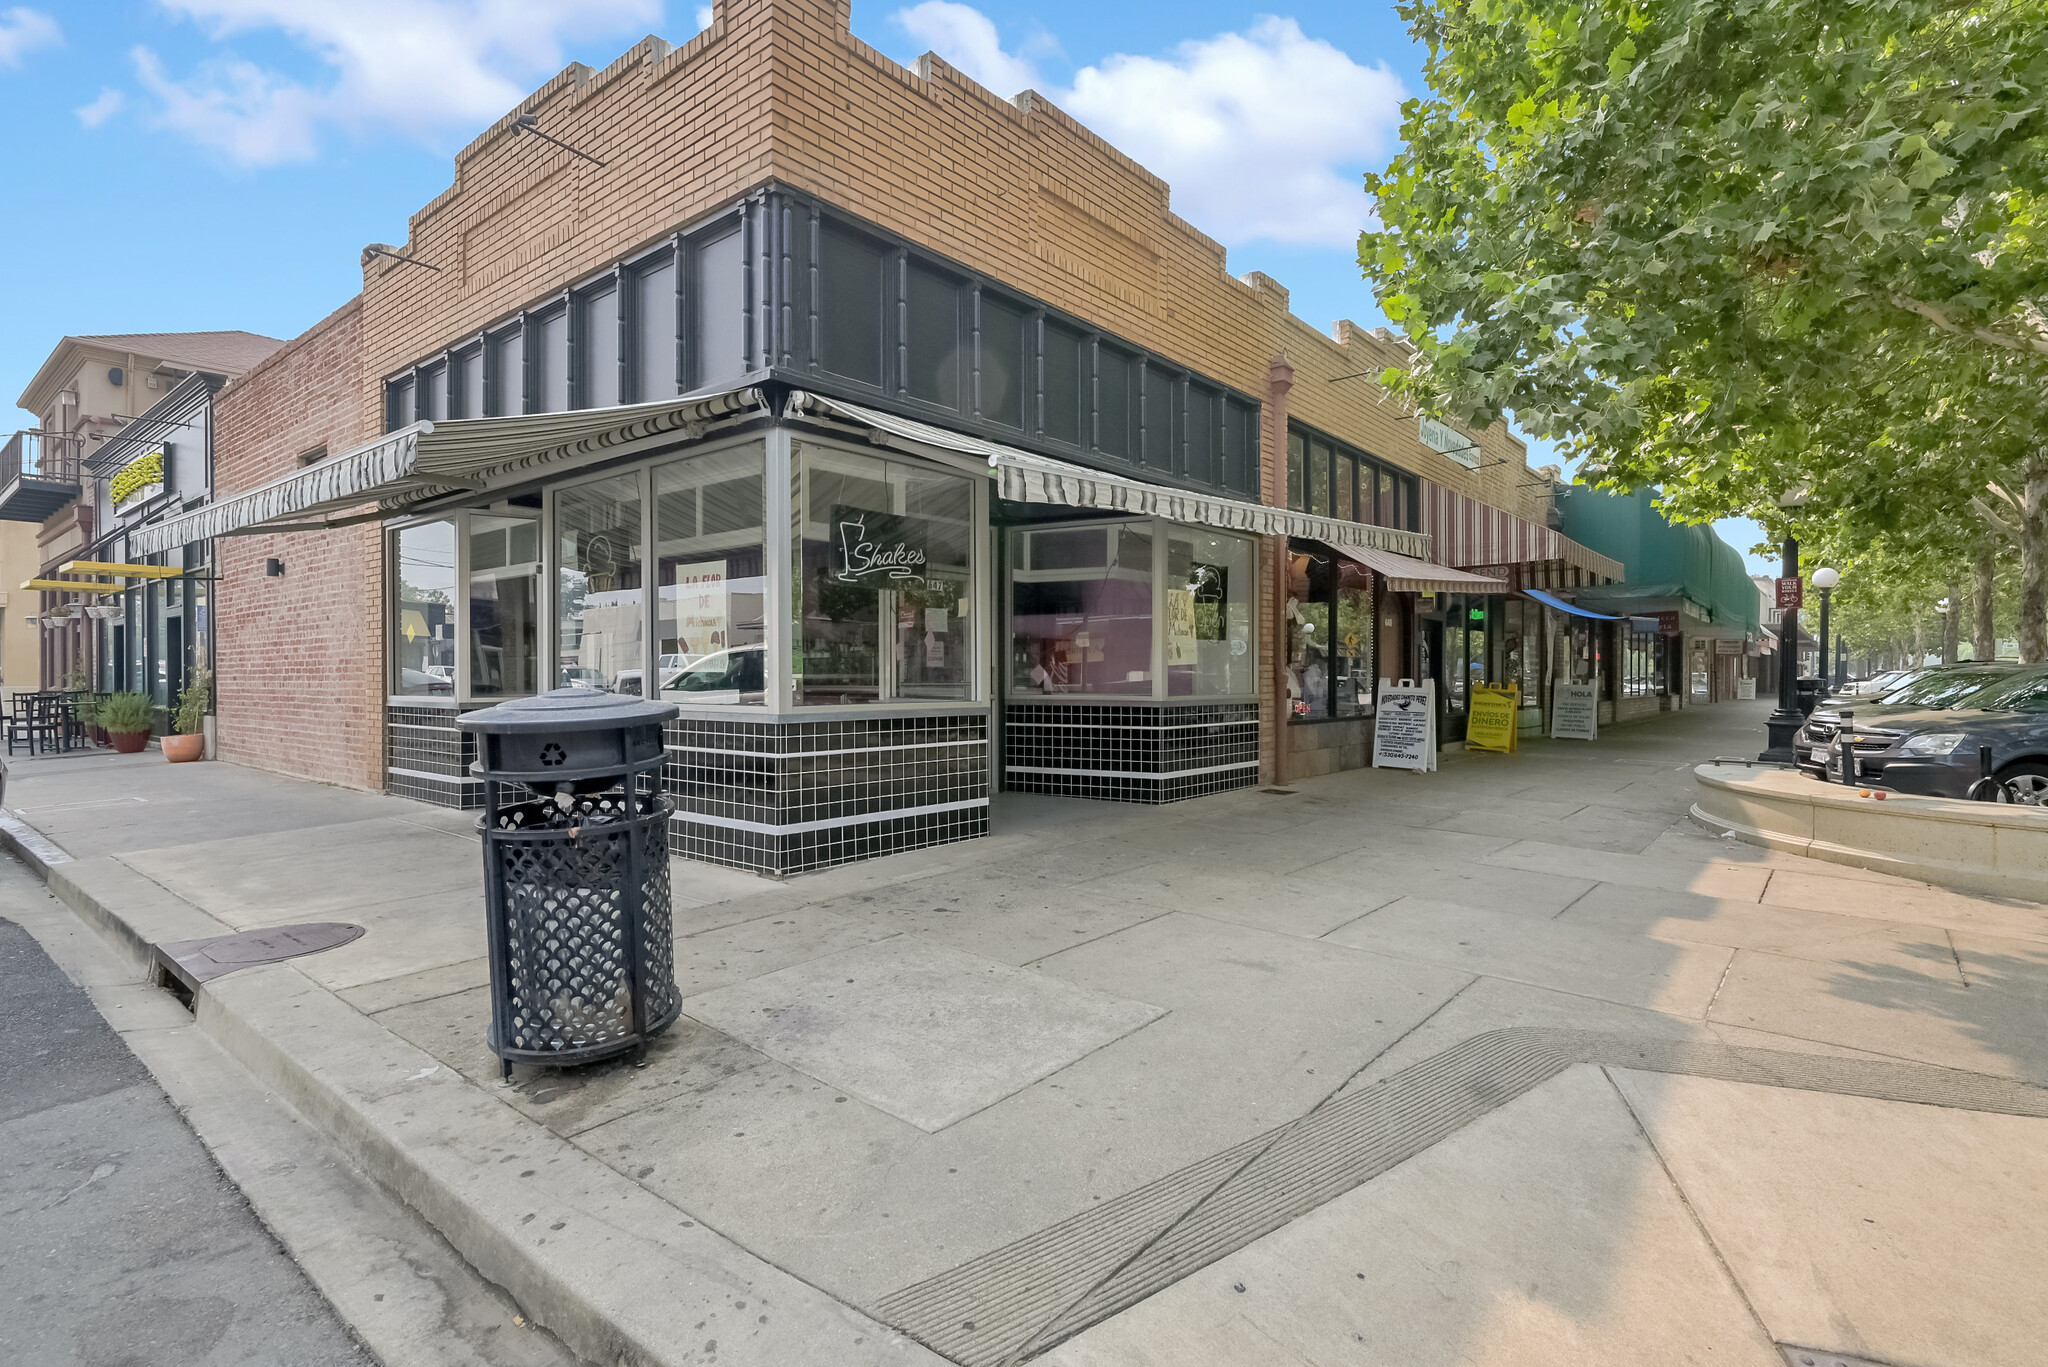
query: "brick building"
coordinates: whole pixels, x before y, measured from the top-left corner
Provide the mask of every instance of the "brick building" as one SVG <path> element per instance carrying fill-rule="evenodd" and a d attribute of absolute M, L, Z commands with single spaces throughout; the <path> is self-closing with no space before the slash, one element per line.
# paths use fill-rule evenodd
<path fill-rule="evenodd" d="M 1501 424 L 1472 435 L 1417 422 L 1369 379 L 1406 352 L 1346 322 L 1324 335 L 1294 317 L 1276 281 L 1229 275 L 1224 249 L 1172 213 L 1167 186 L 1033 93 L 1001 100 L 930 55 L 906 70 L 851 36 L 844 4 L 722 0 L 712 27 L 677 49 L 649 37 L 602 72 L 572 65 L 457 155 L 453 185 L 414 215 L 404 245 L 366 251 L 362 297 L 238 386 L 234 490 L 158 538 L 223 536 L 224 661 L 223 744 L 247 761 L 462 805 L 473 801 L 459 710 L 558 685 L 658 695 L 683 709 L 669 736 L 678 853 L 788 871 L 984 832 L 991 787 L 1160 802 L 1365 762 L 1377 679 L 1436 676 L 1451 727 L 1475 681 L 1549 678 L 1550 610 L 1508 592 L 1596 583 L 1619 568 L 1552 531 L 1547 488 Z M 359 376 L 353 425 L 340 420 L 340 370 Z M 261 716 L 277 696 L 311 704 L 282 721 Z"/>
<path fill-rule="evenodd" d="M 359 788 L 383 787 L 383 539 L 377 526 L 367 524 L 309 535 L 269 534 L 223 537 L 216 542 L 219 629 L 216 709 L 221 757 L 250 766 Z M 377 430 L 363 419 L 361 353 L 362 301 L 358 296 L 276 352 L 221 393 L 216 402 L 217 482 L 223 490 L 242 491 L 285 477 L 354 447 Z"/>

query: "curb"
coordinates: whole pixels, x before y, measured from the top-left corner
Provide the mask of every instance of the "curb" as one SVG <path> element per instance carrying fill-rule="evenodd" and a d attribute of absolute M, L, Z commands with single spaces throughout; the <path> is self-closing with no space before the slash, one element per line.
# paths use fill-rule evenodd
<path fill-rule="evenodd" d="M 439 1232 L 480 1275 L 510 1292 L 526 1314 L 584 1359 L 624 1367 L 657 1367 L 714 1361 L 734 1367 L 943 1367 L 945 1360 L 829 1294 L 760 1258 L 517 1111 L 358 1011 L 287 963 L 242 970 L 205 983 L 193 1003 L 200 1031 L 317 1127 L 347 1158 Z M 146 965 L 155 941 L 226 933 L 232 929 L 110 857 L 77 860 L 17 818 L 0 813 L 0 844 L 20 855 L 62 901 L 125 954 Z"/>

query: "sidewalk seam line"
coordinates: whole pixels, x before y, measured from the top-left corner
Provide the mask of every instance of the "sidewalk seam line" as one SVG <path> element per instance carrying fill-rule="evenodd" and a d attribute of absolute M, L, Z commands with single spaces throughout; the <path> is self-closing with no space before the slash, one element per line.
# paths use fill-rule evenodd
<path fill-rule="evenodd" d="M 1711 1233 L 1676 1177 L 1658 1145 L 1648 1131 L 1627 1095 L 1615 1079 L 1611 1065 L 1601 1065 L 1600 1070 L 1660 1167 L 1670 1187 L 1762 1336 L 1765 1344 L 1775 1349 L 1777 1341 Z"/>

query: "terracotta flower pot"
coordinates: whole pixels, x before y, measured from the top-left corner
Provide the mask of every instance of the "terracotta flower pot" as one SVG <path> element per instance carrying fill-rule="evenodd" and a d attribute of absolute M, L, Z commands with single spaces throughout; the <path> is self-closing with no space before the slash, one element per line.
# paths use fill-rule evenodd
<path fill-rule="evenodd" d="M 165 758 L 172 763 L 190 762 L 204 758 L 204 733 L 167 735 L 161 739 L 161 747 Z"/>
<path fill-rule="evenodd" d="M 148 730 L 137 732 L 109 732 L 109 738 L 112 746 L 116 752 L 126 754 L 138 753 L 145 748 L 151 734 Z"/>

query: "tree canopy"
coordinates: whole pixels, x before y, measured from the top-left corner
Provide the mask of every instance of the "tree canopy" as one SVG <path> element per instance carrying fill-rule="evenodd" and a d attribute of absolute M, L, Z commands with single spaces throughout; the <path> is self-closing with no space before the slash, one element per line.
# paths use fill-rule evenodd
<path fill-rule="evenodd" d="M 1746 511 L 1775 533 L 1832 518 L 1845 548 L 1888 544 L 1882 563 L 1916 564 L 1932 549 L 1965 561 L 1989 530 L 2018 545 L 2026 562 L 2020 632 L 2028 658 L 2048 656 L 2048 590 L 2048 52 L 2048 0 L 1871 0 L 1846 6 L 1799 0 L 1405 0 L 1401 12 L 1427 47 L 1430 94 L 1404 107 L 1406 147 L 1384 173 L 1367 177 L 1383 226 L 1361 236 L 1360 264 L 1416 352 L 1414 367 L 1384 378 L 1421 406 L 1479 423 L 1507 412 L 1581 461 L 1581 477 L 1623 488 L 1657 483 L 1672 514 L 1703 519 Z M 1781 512 L 1777 498 L 1797 485 L 1812 492 L 1801 511 Z"/>
<path fill-rule="evenodd" d="M 1405 151 L 1369 182 L 1383 226 L 1362 236 L 1359 255 L 1387 313 L 1419 351 L 1413 371 L 1387 377 L 1422 403 L 1480 422 L 1512 409 L 1523 427 L 1558 440 L 1597 476 L 1627 483 L 1705 481 L 1726 513 L 1757 504 L 1756 480 L 1800 459 L 1823 423 L 1892 356 L 1994 352 L 2010 374 L 2048 378 L 2048 253 L 2041 218 L 2048 153 L 2048 0 L 1980 4 L 1906 0 L 1824 5 L 1791 0 L 1577 0 L 1409 0 L 1400 10 L 1427 47 L 1430 95 L 1405 106 Z M 1746 497 L 1715 475 L 1742 474 Z"/>

